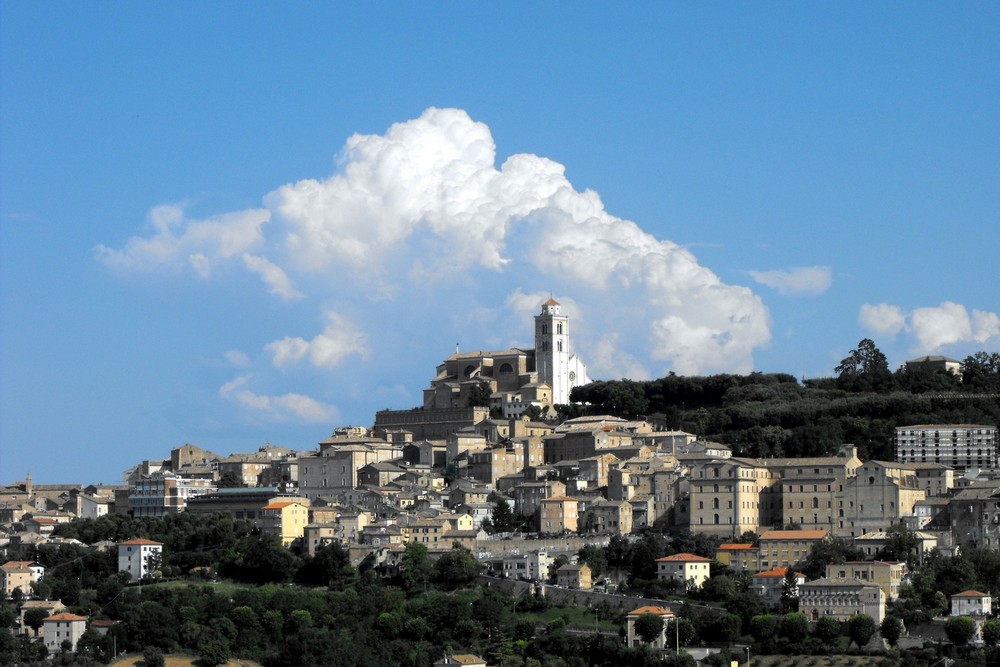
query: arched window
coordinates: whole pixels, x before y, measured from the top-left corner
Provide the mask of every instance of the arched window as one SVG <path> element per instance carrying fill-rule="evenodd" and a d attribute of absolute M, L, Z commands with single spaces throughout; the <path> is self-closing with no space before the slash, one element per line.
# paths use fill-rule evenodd
<path fill-rule="evenodd" d="M 557 350 L 558 352 L 562 352 L 563 350 L 563 343 L 560 339 L 558 342 L 557 340 Z"/>
<path fill-rule="evenodd" d="M 501 365 L 498 372 L 502 375 L 513 374 L 513 368 L 511 364 L 505 362 Z"/>
<path fill-rule="evenodd" d="M 815 509 L 819 507 L 819 502 L 817 497 L 813 497 L 812 502 L 812 507 Z"/>
<path fill-rule="evenodd" d="M 719 524 L 720 522 L 720 518 L 718 514 L 714 514 L 714 522 L 715 524 Z"/>
<path fill-rule="evenodd" d="M 718 498 L 714 498 L 713 501 L 713 509 L 719 509 L 719 500 Z"/>
<path fill-rule="evenodd" d="M 563 327 L 562 323 L 557 323 L 556 328 L 557 326 L 557 330 L 556 333 L 560 335 L 563 334 Z"/>
<path fill-rule="evenodd" d="M 476 368 L 474 365 L 468 365 L 464 370 L 464 375 L 468 377 L 471 377 L 474 372 Z"/>
<path fill-rule="evenodd" d="M 542 324 L 541 327 L 541 331 L 542 335 L 547 335 L 548 333 L 548 329 L 547 324 Z"/>

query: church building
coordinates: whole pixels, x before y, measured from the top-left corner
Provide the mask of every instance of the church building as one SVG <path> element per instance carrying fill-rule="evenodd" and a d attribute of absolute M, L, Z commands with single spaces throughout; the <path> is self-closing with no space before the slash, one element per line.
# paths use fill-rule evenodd
<path fill-rule="evenodd" d="M 533 405 L 547 411 L 557 404 L 569 404 L 572 387 L 590 383 L 585 364 L 572 352 L 569 318 L 561 313 L 560 303 L 551 298 L 541 306 L 540 314 L 535 316 L 535 349 L 512 348 L 498 351 L 456 352 L 439 365 L 428 389 L 424 389 L 424 409 L 460 408 L 483 403 L 488 390 L 489 407 L 498 409 L 504 417 L 517 417 Z"/>

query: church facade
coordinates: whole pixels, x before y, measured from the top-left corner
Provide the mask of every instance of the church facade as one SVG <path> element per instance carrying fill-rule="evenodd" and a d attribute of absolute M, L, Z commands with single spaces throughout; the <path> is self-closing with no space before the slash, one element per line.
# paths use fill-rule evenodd
<path fill-rule="evenodd" d="M 552 298 L 541 305 L 541 312 L 535 316 L 535 349 L 512 348 L 496 351 L 456 352 L 437 366 L 435 376 L 423 393 L 425 410 L 464 407 L 483 402 L 487 388 L 490 407 L 499 410 L 503 417 L 518 417 L 532 405 L 547 410 L 557 404 L 567 404 L 573 387 L 589 383 L 586 366 L 572 351 L 569 318 L 561 313 L 561 305 Z"/>

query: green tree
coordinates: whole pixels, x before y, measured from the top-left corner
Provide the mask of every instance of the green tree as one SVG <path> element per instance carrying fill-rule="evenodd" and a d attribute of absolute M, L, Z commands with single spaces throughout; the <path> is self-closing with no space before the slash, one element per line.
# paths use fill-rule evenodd
<path fill-rule="evenodd" d="M 858 392 L 874 391 L 878 392 L 892 390 L 893 378 L 888 366 L 887 358 L 876 346 L 872 340 L 865 338 L 860 341 L 857 348 L 852 351 L 835 369 L 838 387 L 847 391 Z"/>
<path fill-rule="evenodd" d="M 662 617 L 656 614 L 650 613 L 643 613 L 634 621 L 634 632 L 641 638 L 644 643 L 648 644 L 652 643 L 660 637 L 664 630 L 664 622 Z"/>
<path fill-rule="evenodd" d="M 165 658 L 163 653 L 160 648 L 153 646 L 148 646 L 142 650 L 143 665 L 146 667 L 165 667 Z"/>
<path fill-rule="evenodd" d="M 830 616 L 823 616 L 817 623 L 814 631 L 817 638 L 826 644 L 832 644 L 842 633 L 841 622 Z"/>
<path fill-rule="evenodd" d="M 426 585 L 432 571 L 432 567 L 429 557 L 427 547 L 417 542 L 410 541 L 406 545 L 405 550 L 401 558 L 402 578 L 405 589 L 412 592 Z"/>
<path fill-rule="evenodd" d="M 991 619 L 984 622 L 982 629 L 983 641 L 990 646 L 994 646 L 1000 643 L 1000 620 L 996 619 Z"/>
<path fill-rule="evenodd" d="M 38 638 L 39 631 L 44 624 L 44 619 L 50 615 L 48 610 L 35 607 L 27 609 L 24 613 L 24 623 L 34 631 L 34 636 Z"/>
<path fill-rule="evenodd" d="M 198 652 L 201 663 L 207 667 L 214 667 L 228 662 L 232 654 L 229 642 L 225 639 L 218 636 L 207 637 L 203 637 L 199 642 Z"/>
<path fill-rule="evenodd" d="M 772 614 L 754 615 L 750 623 L 750 631 L 755 640 L 762 644 L 768 642 L 773 638 L 777 631 L 778 625 L 778 617 Z"/>
<path fill-rule="evenodd" d="M 859 648 L 863 648 L 870 640 L 876 631 L 876 625 L 874 619 L 870 616 L 863 614 L 856 614 L 847 621 L 848 636 Z"/>
<path fill-rule="evenodd" d="M 945 632 L 949 640 L 957 646 L 963 646 L 973 639 L 976 633 L 976 624 L 971 618 L 965 617 L 950 617 L 945 623 Z"/>
<path fill-rule="evenodd" d="M 880 635 L 892 646 L 896 645 L 902 633 L 903 625 L 899 618 L 892 616 L 886 616 L 880 626 Z"/>
<path fill-rule="evenodd" d="M 443 555 L 434 563 L 433 570 L 434 581 L 448 588 L 455 588 L 469 584 L 474 581 L 479 572 L 478 564 L 468 549 L 458 547 Z"/>
<path fill-rule="evenodd" d="M 808 621 L 805 614 L 800 612 L 789 612 L 783 616 L 781 624 L 781 633 L 790 643 L 801 643 L 808 635 Z"/>
<path fill-rule="evenodd" d="M 787 567 L 783 580 L 780 601 L 782 609 L 788 611 L 798 611 L 798 584 L 794 567 Z"/>
<path fill-rule="evenodd" d="M 492 391 L 490 383 L 485 380 L 481 380 L 470 388 L 468 394 L 468 403 L 469 407 L 489 407 Z"/>
<path fill-rule="evenodd" d="M 491 513 L 491 523 L 495 531 L 502 533 L 512 532 L 515 527 L 515 518 L 512 510 L 509 504 L 503 500 L 497 500 Z"/>

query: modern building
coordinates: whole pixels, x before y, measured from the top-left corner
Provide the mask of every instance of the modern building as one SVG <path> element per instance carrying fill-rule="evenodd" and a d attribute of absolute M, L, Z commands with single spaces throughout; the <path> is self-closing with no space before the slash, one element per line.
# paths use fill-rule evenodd
<path fill-rule="evenodd" d="M 955 424 L 921 424 L 898 427 L 895 430 L 895 449 L 897 461 L 905 463 L 940 463 L 961 472 L 971 469 L 991 469 L 997 467 L 997 428 L 993 425 Z"/>
<path fill-rule="evenodd" d="M 186 477 L 169 472 L 156 472 L 148 476 L 134 479 L 129 483 L 128 498 L 128 511 L 134 517 L 160 517 L 181 512 L 186 509 L 188 499 L 216 491 L 217 487 L 213 479 Z"/>

